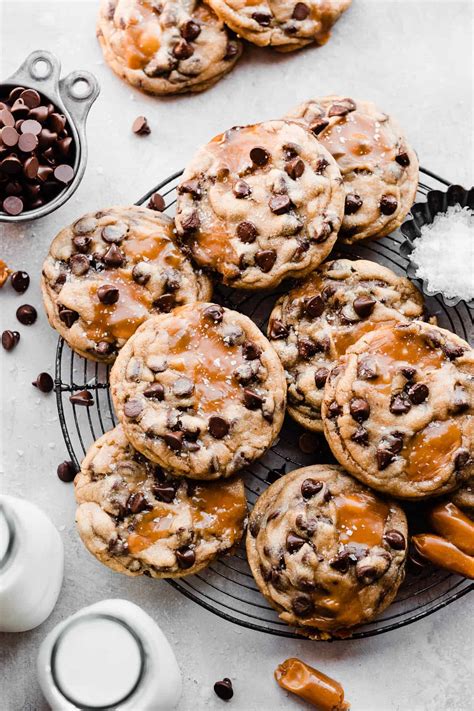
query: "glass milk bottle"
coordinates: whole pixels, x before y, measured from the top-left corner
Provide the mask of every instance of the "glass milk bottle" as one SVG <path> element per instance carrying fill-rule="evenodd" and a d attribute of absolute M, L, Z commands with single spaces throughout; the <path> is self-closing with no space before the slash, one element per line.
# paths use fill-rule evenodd
<path fill-rule="evenodd" d="M 0 495 L 0 632 L 23 632 L 37 627 L 50 615 L 56 603 L 62 583 L 64 554 L 62 541 L 58 532 L 51 521 L 41 509 L 29 501 L 15 497 Z"/>
<path fill-rule="evenodd" d="M 113 599 L 102 601 L 82 609 L 55 627 L 40 646 L 37 665 L 39 682 L 43 693 L 53 711 L 74 711 L 78 709 L 115 709 L 119 711 L 169 711 L 175 708 L 181 694 L 181 674 L 169 642 L 154 620 L 138 606 L 126 600 Z"/>

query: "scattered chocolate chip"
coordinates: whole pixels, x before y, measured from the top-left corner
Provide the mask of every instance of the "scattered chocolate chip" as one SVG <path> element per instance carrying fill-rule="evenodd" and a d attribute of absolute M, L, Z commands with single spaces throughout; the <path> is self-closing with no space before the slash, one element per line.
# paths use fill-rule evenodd
<path fill-rule="evenodd" d="M 258 235 L 259 234 L 257 229 L 253 223 L 249 221 L 241 221 L 237 226 L 236 233 L 238 237 L 242 242 L 247 243 L 253 243 Z"/>
<path fill-rule="evenodd" d="M 37 310 L 32 305 L 26 304 L 19 307 L 16 312 L 16 316 L 19 322 L 25 325 L 32 325 L 37 319 Z"/>
<path fill-rule="evenodd" d="M 164 441 L 169 447 L 175 451 L 180 451 L 183 446 L 184 432 L 169 432 L 164 435 Z"/>
<path fill-rule="evenodd" d="M 112 354 L 114 350 L 114 344 L 106 341 L 99 341 L 95 347 L 95 352 L 100 356 L 104 357 L 108 356 Z"/>
<path fill-rule="evenodd" d="M 316 295 L 310 298 L 305 300 L 304 305 L 304 311 L 306 315 L 310 318 L 315 318 L 319 317 L 323 313 L 325 306 L 325 302 L 320 294 L 316 294 Z"/>
<path fill-rule="evenodd" d="M 78 252 L 82 254 L 87 253 L 90 247 L 92 241 L 91 238 L 86 235 L 79 235 L 74 237 L 72 241 L 74 246 Z"/>
<path fill-rule="evenodd" d="M 299 357 L 303 359 L 307 360 L 313 356 L 317 351 L 317 347 L 314 341 L 306 337 L 301 337 L 297 339 L 297 348 Z"/>
<path fill-rule="evenodd" d="M 369 434 L 367 430 L 363 426 L 359 426 L 356 430 L 351 437 L 351 440 L 358 444 L 362 446 L 367 446 L 369 441 Z"/>
<path fill-rule="evenodd" d="M 176 491 L 174 486 L 170 484 L 166 483 L 162 483 L 153 485 L 152 490 L 153 495 L 159 500 L 167 503 L 171 503 L 174 499 L 176 495 Z"/>
<path fill-rule="evenodd" d="M 139 417 L 143 410 L 143 405 L 140 399 L 136 398 L 132 398 L 125 402 L 123 410 L 125 416 L 131 419 L 135 419 Z"/>
<path fill-rule="evenodd" d="M 358 422 L 362 422 L 368 419 L 370 412 L 370 405 L 365 399 L 361 398 L 353 398 L 350 402 L 349 408 L 351 416 Z"/>
<path fill-rule="evenodd" d="M 377 365 L 375 361 L 371 359 L 367 358 L 359 361 L 357 371 L 358 378 L 365 380 L 371 380 L 377 378 Z"/>
<path fill-rule="evenodd" d="M 200 226 L 200 219 L 198 214 L 196 210 L 193 210 L 189 215 L 181 220 L 181 224 L 182 230 L 186 233 L 195 232 Z"/>
<path fill-rule="evenodd" d="M 10 277 L 10 282 L 15 291 L 19 293 L 23 293 L 27 290 L 30 283 L 30 278 L 27 272 L 23 271 L 17 271 L 12 273 Z"/>
<path fill-rule="evenodd" d="M 150 198 L 147 207 L 150 209 L 160 212 L 164 211 L 166 206 L 165 201 L 162 195 L 158 193 L 154 193 Z"/>
<path fill-rule="evenodd" d="M 332 232 L 332 224 L 329 222 L 323 222 L 318 233 L 313 237 L 314 241 L 318 243 L 322 243 L 326 241 L 329 237 Z"/>
<path fill-rule="evenodd" d="M 403 167 L 408 167 L 410 164 L 410 160 L 408 154 L 404 151 L 402 151 L 398 153 L 398 154 L 395 158 L 396 162 Z"/>
<path fill-rule="evenodd" d="M 316 435 L 310 432 L 305 432 L 300 435 L 298 441 L 298 445 L 301 451 L 305 454 L 313 454 L 318 451 L 320 447 L 320 443 Z"/>
<path fill-rule="evenodd" d="M 224 311 L 221 306 L 216 304 L 212 304 L 203 310 L 203 316 L 208 319 L 216 323 L 221 323 L 223 319 Z"/>
<path fill-rule="evenodd" d="M 303 481 L 301 487 L 301 491 L 302 495 L 305 500 L 309 500 L 322 490 L 324 486 L 324 483 L 320 481 L 314 479 L 308 478 Z"/>
<path fill-rule="evenodd" d="M 176 397 L 189 397 L 193 394 L 194 390 L 194 386 L 193 381 L 186 377 L 179 377 L 173 385 L 173 392 Z"/>
<path fill-rule="evenodd" d="M 251 341 L 247 341 L 242 344 L 242 351 L 243 355 L 246 360 L 255 360 L 259 358 L 262 352 L 261 348 Z"/>
<path fill-rule="evenodd" d="M 74 170 L 70 165 L 66 164 L 61 164 L 54 169 L 54 176 L 58 182 L 65 184 L 69 184 L 72 180 L 74 176 Z"/>
<path fill-rule="evenodd" d="M 152 508 L 142 492 L 135 492 L 130 495 L 127 501 L 126 507 L 128 512 L 132 514 L 137 514 L 145 510 Z"/>
<path fill-rule="evenodd" d="M 299 21 L 303 21 L 309 16 L 310 12 L 309 7 L 305 4 L 301 2 L 297 2 L 293 10 L 292 19 Z"/>
<path fill-rule="evenodd" d="M 428 398 L 429 394 L 429 388 L 423 383 L 414 383 L 407 388 L 407 394 L 409 398 L 414 405 L 418 405 L 424 402 Z"/>
<path fill-rule="evenodd" d="M 201 31 L 201 27 L 198 23 L 193 20 L 189 20 L 180 27 L 180 34 L 186 41 L 190 42 L 196 39 L 200 35 Z"/>
<path fill-rule="evenodd" d="M 343 408 L 335 401 L 333 401 L 328 407 L 327 411 L 327 415 L 329 419 L 333 419 L 341 415 L 343 411 Z"/>
<path fill-rule="evenodd" d="M 259 395 L 253 391 L 249 389 L 244 389 L 244 404 L 246 408 L 252 410 L 256 410 L 262 407 L 263 402 L 263 398 Z"/>
<path fill-rule="evenodd" d="M 97 293 L 99 301 L 105 305 L 112 305 L 118 302 L 119 296 L 119 289 L 112 285 L 105 284 L 98 289 Z"/>
<path fill-rule="evenodd" d="M 226 49 L 226 52 L 224 56 L 224 61 L 228 61 L 236 57 L 239 53 L 239 45 L 236 43 L 238 42 L 228 41 Z"/>
<path fill-rule="evenodd" d="M 269 205 L 270 209 L 274 214 L 281 215 L 287 213 L 291 209 L 292 205 L 290 198 L 287 194 L 280 194 L 272 197 L 269 201 Z"/>
<path fill-rule="evenodd" d="M 309 128 L 315 135 L 319 135 L 329 124 L 329 121 L 325 119 L 321 118 L 316 118 L 309 124 Z"/>
<path fill-rule="evenodd" d="M 378 469 L 383 470 L 387 468 L 395 459 L 397 454 L 403 449 L 403 435 L 400 433 L 393 433 L 383 438 L 378 446 L 376 454 Z"/>
<path fill-rule="evenodd" d="M 229 678 L 225 678 L 220 681 L 217 681 L 214 685 L 214 691 L 219 698 L 225 701 L 230 700 L 233 696 L 233 689 L 231 680 Z"/>
<path fill-rule="evenodd" d="M 196 559 L 195 554 L 193 550 L 187 547 L 180 548 L 176 552 L 176 557 L 179 568 L 183 569 L 187 569 L 191 568 L 194 564 Z"/>
<path fill-rule="evenodd" d="M 390 195 L 383 195 L 380 201 L 380 209 L 381 213 L 387 216 L 391 215 L 397 211 L 398 205 L 398 201 L 394 196 Z"/>
<path fill-rule="evenodd" d="M 144 397 L 151 399 L 155 399 L 161 402 L 164 398 L 164 394 L 165 394 L 163 385 L 159 383 L 153 383 L 149 385 L 143 393 Z"/>
<path fill-rule="evenodd" d="M 284 325 L 280 320 L 275 319 L 270 323 L 269 336 L 272 339 L 277 339 L 286 338 L 289 333 L 288 327 Z"/>
<path fill-rule="evenodd" d="M 59 310 L 59 319 L 69 328 L 71 328 L 75 321 L 79 320 L 79 314 L 73 310 L 69 309 L 63 307 L 63 308 Z"/>
<path fill-rule="evenodd" d="M 209 431 L 212 436 L 216 439 L 222 439 L 228 434 L 229 430 L 229 423 L 223 418 L 219 416 L 211 416 L 209 419 Z"/>
<path fill-rule="evenodd" d="M 322 389 L 325 384 L 329 374 L 329 369 L 325 367 L 320 367 L 315 371 L 314 376 L 315 384 L 318 389 Z"/>
<path fill-rule="evenodd" d="M 361 583 L 365 585 L 369 585 L 373 583 L 379 576 L 377 570 L 374 566 L 368 565 L 362 565 L 356 567 L 356 575 L 358 579 Z"/>
<path fill-rule="evenodd" d="M 54 387 L 54 383 L 53 379 L 50 374 L 46 373 L 47 372 L 42 372 L 37 376 L 36 380 L 32 382 L 32 385 L 38 388 L 42 393 L 48 393 L 52 391 Z"/>
<path fill-rule="evenodd" d="M 128 225 L 123 222 L 117 222 L 117 223 L 108 225 L 103 228 L 101 232 L 102 239 L 106 242 L 110 244 L 116 244 L 121 242 L 126 237 L 128 230 Z"/>
<path fill-rule="evenodd" d="M 267 164 L 270 158 L 270 154 L 266 149 L 262 147 L 256 146 L 250 150 L 250 157 L 253 163 L 261 167 Z"/>
<path fill-rule="evenodd" d="M 110 268 L 117 268 L 122 266 L 125 260 L 124 256 L 116 244 L 112 244 L 104 255 L 103 260 L 106 266 Z"/>
<path fill-rule="evenodd" d="M 94 400 L 92 394 L 87 390 L 82 390 L 84 391 L 79 391 L 70 395 L 69 400 L 73 405 L 89 407 L 94 404 Z"/>
<path fill-rule="evenodd" d="M 292 600 L 292 607 L 293 611 L 297 616 L 302 617 L 308 617 L 312 613 L 314 609 L 314 605 L 311 598 L 305 595 L 299 595 Z"/>
<path fill-rule="evenodd" d="M 468 410 L 470 406 L 470 402 L 468 394 L 463 387 L 455 387 L 454 389 L 453 398 L 449 408 L 453 414 L 460 414 Z"/>
<path fill-rule="evenodd" d="M 456 472 L 462 469 L 469 463 L 471 458 L 469 450 L 466 448 L 461 448 L 457 450 L 455 456 L 454 461 Z"/>
<path fill-rule="evenodd" d="M 184 39 L 182 39 L 177 42 L 172 51 L 175 58 L 179 60 L 185 60 L 189 58 L 194 54 L 194 50 L 191 44 Z"/>
<path fill-rule="evenodd" d="M 404 377 L 408 380 L 411 381 L 415 377 L 416 373 L 417 372 L 415 368 L 410 366 L 406 366 L 401 368 L 401 372 Z"/>
<path fill-rule="evenodd" d="M 173 294 L 164 294 L 155 299 L 153 303 L 154 307 L 163 313 L 169 313 L 175 305 L 175 298 Z"/>
<path fill-rule="evenodd" d="M 356 314 L 362 318 L 366 318 L 371 315 L 374 309 L 376 302 L 376 300 L 370 297 L 365 296 L 361 296 L 354 299 L 353 303 L 353 307 Z"/>
<path fill-rule="evenodd" d="M 0 137 L 2 145 L 6 146 L 10 148 L 14 146 L 18 143 L 19 135 L 17 131 L 14 127 L 10 126 L 4 126 L 0 131 Z"/>
<path fill-rule="evenodd" d="M 330 567 L 339 572 L 343 574 L 347 572 L 351 563 L 348 552 L 344 550 L 340 553 L 339 553 L 329 561 Z"/>
<path fill-rule="evenodd" d="M 270 272 L 274 265 L 276 261 L 277 257 L 276 251 L 272 249 L 267 250 L 262 250 L 258 251 L 255 255 L 255 261 L 258 267 L 265 273 Z"/>
<path fill-rule="evenodd" d="M 392 395 L 389 409 L 392 414 L 397 415 L 402 415 L 407 413 L 411 408 L 411 404 L 406 394 L 404 392 Z"/>
<path fill-rule="evenodd" d="M 304 173 L 305 167 L 304 161 L 300 157 L 296 157 L 286 163 L 285 168 L 286 173 L 294 180 L 297 180 Z"/>
<path fill-rule="evenodd" d="M 455 345 L 448 342 L 443 345 L 443 351 L 449 360 L 454 360 L 460 357 L 464 354 L 465 350 L 462 346 Z"/>
<path fill-rule="evenodd" d="M 20 97 L 24 103 L 29 109 L 33 109 L 38 107 L 41 103 L 41 99 L 40 95 L 36 90 L 32 89 L 26 89 L 20 93 Z"/>
<path fill-rule="evenodd" d="M 252 191 L 248 183 L 243 180 L 238 180 L 233 187 L 233 192 L 236 198 L 241 199 L 247 198 L 251 195 Z"/>
<path fill-rule="evenodd" d="M 292 554 L 298 552 L 306 542 L 306 540 L 300 536 L 292 532 L 287 534 L 286 543 L 286 547 L 289 553 Z"/>
<path fill-rule="evenodd" d="M 346 98 L 334 103 L 329 109 L 327 113 L 328 117 L 335 117 L 344 116 L 356 109 L 356 104 L 350 99 Z"/>
<path fill-rule="evenodd" d="M 64 461 L 58 465 L 57 470 L 57 475 L 59 479 L 65 483 L 69 483 L 73 481 L 77 473 L 77 469 L 72 461 Z"/>
<path fill-rule="evenodd" d="M 350 215 L 354 214 L 362 207 L 363 201 L 359 195 L 351 193 L 347 193 L 345 200 L 345 214 Z"/>
<path fill-rule="evenodd" d="M 194 199 L 198 200 L 202 197 L 202 192 L 199 183 L 197 179 L 190 179 L 192 180 L 185 181 L 180 184 L 177 189 L 179 194 L 184 194 L 189 193 Z"/>
<path fill-rule="evenodd" d="M 149 135 L 151 132 L 151 130 L 146 117 L 144 116 L 138 116 L 134 121 L 132 125 L 132 130 L 135 134 L 140 135 Z"/>
<path fill-rule="evenodd" d="M 83 254 L 75 254 L 71 256 L 69 262 L 69 266 L 73 275 L 77 276 L 83 276 L 89 271 L 90 265 L 89 259 Z"/>
<path fill-rule="evenodd" d="M 404 535 L 400 532 L 396 530 L 392 529 L 384 533 L 383 539 L 392 549 L 397 550 L 404 550 L 406 547 L 406 541 Z"/>
<path fill-rule="evenodd" d="M 18 331 L 4 330 L 1 337 L 2 346 L 6 351 L 10 351 L 14 349 L 18 343 L 20 339 L 20 335 Z"/>

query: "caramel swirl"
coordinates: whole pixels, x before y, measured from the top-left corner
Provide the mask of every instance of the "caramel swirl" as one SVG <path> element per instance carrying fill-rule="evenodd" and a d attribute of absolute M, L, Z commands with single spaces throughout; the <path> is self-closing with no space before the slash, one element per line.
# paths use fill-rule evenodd
<path fill-rule="evenodd" d="M 346 543 L 358 543 L 370 546 L 381 545 L 386 520 L 389 513 L 389 507 L 369 494 L 357 493 L 349 495 L 338 496 L 335 500 L 337 515 L 336 521 L 341 542 Z"/>
<path fill-rule="evenodd" d="M 403 451 L 406 461 L 406 471 L 409 478 L 413 481 L 422 481 L 435 479 L 438 474 L 447 466 L 452 464 L 456 450 L 462 445 L 462 432 L 454 420 L 446 421 L 432 421 L 426 427 L 415 434 Z"/>
<path fill-rule="evenodd" d="M 350 708 L 350 704 L 344 700 L 344 690 L 338 682 L 300 660 L 296 658 L 289 658 L 277 667 L 274 673 L 275 678 L 280 687 L 295 694 L 314 706 L 320 711 L 346 711 Z"/>
<path fill-rule="evenodd" d="M 119 28 L 123 30 L 120 44 L 118 49 L 126 65 L 131 69 L 139 70 L 144 68 L 159 50 L 161 45 L 161 32 L 158 15 L 153 9 L 151 3 L 146 0 L 142 0 L 137 9 L 128 19 L 120 18 L 119 23 L 124 22 L 126 27 L 119 24 Z"/>
<path fill-rule="evenodd" d="M 380 163 L 394 160 L 396 152 L 396 147 L 392 138 L 382 123 L 370 116 L 359 111 L 354 111 L 336 122 L 321 133 L 318 138 L 338 162 L 341 172 L 344 174 L 358 167 Z"/>

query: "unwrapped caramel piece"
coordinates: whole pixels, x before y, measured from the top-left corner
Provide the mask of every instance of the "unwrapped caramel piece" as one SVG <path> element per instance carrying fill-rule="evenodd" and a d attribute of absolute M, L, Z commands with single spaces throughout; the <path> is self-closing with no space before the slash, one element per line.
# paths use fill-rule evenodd
<path fill-rule="evenodd" d="M 275 678 L 280 687 L 295 694 L 311 704 L 319 711 L 346 711 L 350 708 L 350 704 L 344 700 L 344 691 L 341 684 L 296 658 L 289 658 L 279 665 L 275 671 Z"/>
<path fill-rule="evenodd" d="M 451 542 L 458 548 L 470 556 L 474 556 L 474 522 L 469 519 L 455 504 L 449 502 L 440 504 L 433 508 L 430 514 L 430 521 L 436 533 L 442 536 Z"/>
<path fill-rule="evenodd" d="M 449 541 L 437 535 L 431 534 L 421 534 L 412 537 L 412 541 L 418 554 L 440 567 L 468 578 L 474 579 L 474 557 L 466 554 Z"/>
<path fill-rule="evenodd" d="M 8 268 L 8 267 L 4 261 L 0 259 L 0 288 L 3 287 L 9 276 L 12 272 L 12 270 Z"/>

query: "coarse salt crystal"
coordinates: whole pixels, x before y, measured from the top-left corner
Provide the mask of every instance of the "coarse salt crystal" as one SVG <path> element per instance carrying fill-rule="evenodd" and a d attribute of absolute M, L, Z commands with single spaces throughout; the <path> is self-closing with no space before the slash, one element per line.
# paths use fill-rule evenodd
<path fill-rule="evenodd" d="M 414 241 L 414 249 L 410 257 L 417 267 L 415 276 L 425 280 L 427 289 L 433 292 L 440 292 L 448 298 L 457 297 L 468 301 L 474 298 L 474 212 L 470 209 L 457 204 L 448 208 L 447 212 L 437 214 L 432 224 L 421 226 L 421 236 Z"/>

